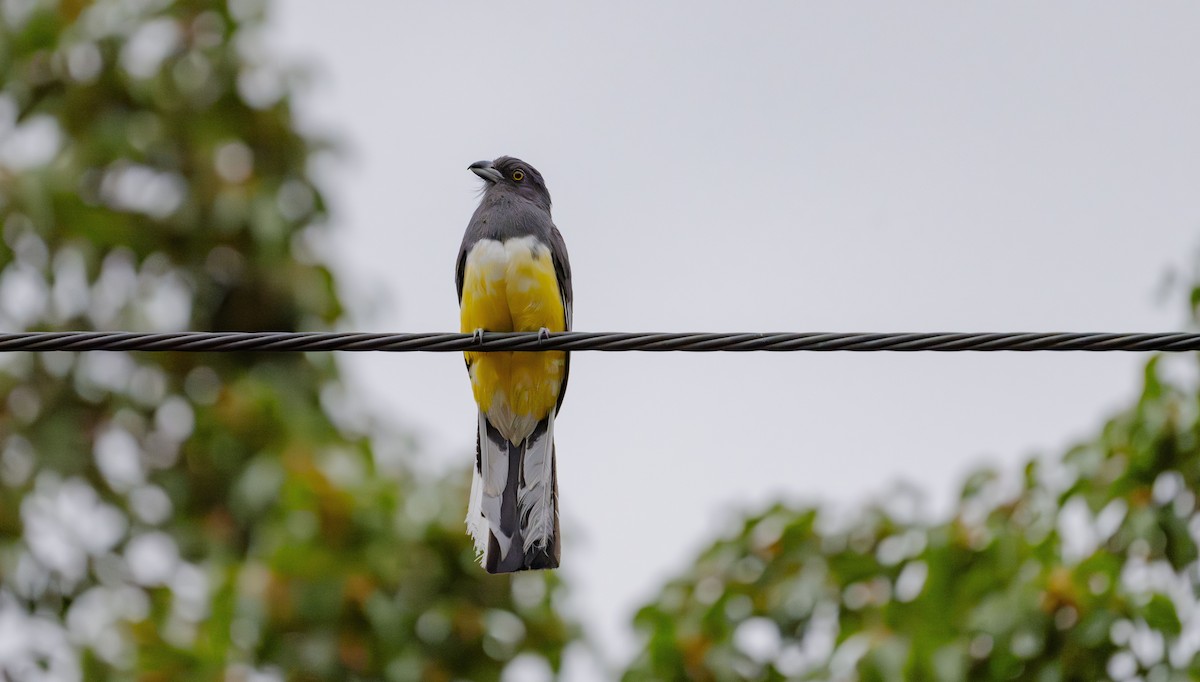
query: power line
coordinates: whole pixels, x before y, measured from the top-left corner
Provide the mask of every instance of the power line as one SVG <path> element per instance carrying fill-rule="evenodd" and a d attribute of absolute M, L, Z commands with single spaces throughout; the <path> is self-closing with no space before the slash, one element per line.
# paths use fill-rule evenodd
<path fill-rule="evenodd" d="M 419 333 L 397 334 L 375 333 L 207 332 L 148 333 L 76 332 L 0 333 L 0 351 L 143 351 L 222 352 L 248 351 L 271 352 L 322 351 L 455 352 L 534 351 L 538 350 L 688 352 L 735 351 L 802 351 L 819 352 L 842 351 L 946 352 L 967 351 L 1154 351 L 1179 352 L 1200 350 L 1200 333 L 653 333 L 563 332 L 540 338 L 538 332 L 485 333 L 481 344 L 469 333 Z"/>

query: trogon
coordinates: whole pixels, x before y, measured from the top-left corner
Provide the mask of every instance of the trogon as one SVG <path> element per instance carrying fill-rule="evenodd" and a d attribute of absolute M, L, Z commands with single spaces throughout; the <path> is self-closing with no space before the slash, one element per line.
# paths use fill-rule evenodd
<path fill-rule="evenodd" d="M 558 500 L 554 423 L 565 393 L 570 355 L 564 351 L 464 353 L 478 414 L 477 453 L 466 525 L 485 568 L 492 574 L 558 567 L 560 555 Z M 542 175 L 528 163 L 505 155 L 492 161 L 477 161 L 468 168 L 485 181 L 483 196 L 469 223 L 457 258 L 456 277 L 462 331 L 482 338 L 483 332 L 559 332 L 571 329 L 572 305 L 571 272 L 564 240 L 551 218 L 551 199 Z"/>

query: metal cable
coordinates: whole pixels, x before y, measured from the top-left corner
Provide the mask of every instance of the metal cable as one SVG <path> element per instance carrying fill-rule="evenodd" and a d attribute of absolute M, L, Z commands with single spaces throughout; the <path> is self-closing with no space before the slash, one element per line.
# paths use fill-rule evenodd
<path fill-rule="evenodd" d="M 34 332 L 0 334 L 0 351 L 175 351 L 179 352 L 288 351 L 381 351 L 472 352 L 558 350 L 589 351 L 677 351 L 700 352 L 723 351 L 892 351 L 903 352 L 928 351 L 948 352 L 969 351 L 1152 351 L 1179 352 L 1200 350 L 1200 333 L 634 333 L 560 332 L 541 339 L 537 332 L 485 333 L 481 344 L 469 333 L 418 333 L 400 334 L 370 333 L 204 332 L 148 333 L 112 332 Z"/>

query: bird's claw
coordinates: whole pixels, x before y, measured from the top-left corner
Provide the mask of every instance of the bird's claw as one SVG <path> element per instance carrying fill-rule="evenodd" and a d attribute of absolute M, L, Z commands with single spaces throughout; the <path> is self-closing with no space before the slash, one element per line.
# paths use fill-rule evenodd
<path fill-rule="evenodd" d="M 484 331 L 481 327 L 474 330 L 472 336 L 472 340 L 474 344 L 478 345 L 482 345 L 484 341 Z"/>
<path fill-rule="evenodd" d="M 537 336 L 539 342 L 549 340 L 551 331 L 545 327 L 541 327 L 538 332 L 538 338 Z"/>

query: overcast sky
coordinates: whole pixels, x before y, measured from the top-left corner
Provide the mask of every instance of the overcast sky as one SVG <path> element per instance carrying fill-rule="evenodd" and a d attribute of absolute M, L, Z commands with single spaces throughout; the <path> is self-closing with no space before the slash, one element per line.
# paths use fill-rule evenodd
<path fill-rule="evenodd" d="M 311 66 L 317 76 L 300 109 L 307 126 L 341 138 L 348 155 L 325 177 L 338 234 L 332 258 L 360 331 L 447 331 L 459 328 L 452 268 L 480 183 L 465 167 L 475 160 L 510 154 L 534 164 L 547 180 L 574 269 L 576 330 L 602 331 L 1147 331 L 1179 329 L 1184 319 L 1180 295 L 1161 300 L 1168 269 L 1187 269 L 1200 241 L 1200 5 L 1104 3 L 640 3 L 277 3 L 270 36 L 279 49 Z M 577 354 L 557 431 L 564 542 L 563 561 L 581 619 L 615 659 L 631 653 L 630 614 L 728 522 L 730 510 L 753 510 L 779 497 L 850 507 L 905 479 L 929 492 L 930 512 L 944 511 L 967 470 L 987 462 L 1011 470 L 1029 454 L 1056 452 L 1133 398 L 1143 357 L 1127 354 Z M 350 382 L 375 412 L 417 432 L 431 467 L 466 466 L 473 455 L 475 411 L 462 361 L 456 354 L 341 355 Z"/>

